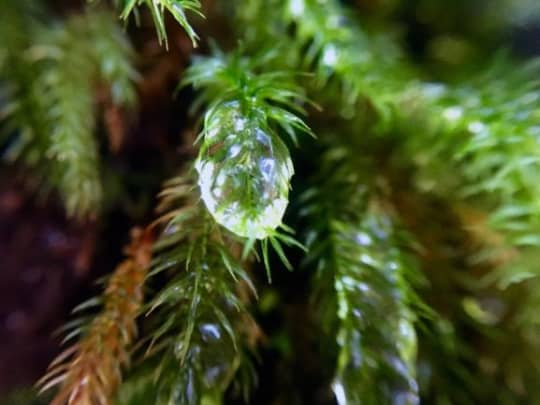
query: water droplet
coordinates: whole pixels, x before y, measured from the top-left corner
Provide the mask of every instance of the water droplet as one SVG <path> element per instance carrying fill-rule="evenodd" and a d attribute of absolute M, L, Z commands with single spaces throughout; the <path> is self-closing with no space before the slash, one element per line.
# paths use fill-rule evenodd
<path fill-rule="evenodd" d="M 364 317 L 362 311 L 360 309 L 356 308 L 355 307 L 352 311 L 353 316 L 357 319 L 361 321 L 362 321 Z"/>
<path fill-rule="evenodd" d="M 174 345 L 174 353 L 176 358 L 179 358 L 183 356 L 184 354 L 184 347 L 185 347 L 183 338 L 180 338 L 179 340 L 178 338 Z"/>
<path fill-rule="evenodd" d="M 415 363 L 416 356 L 417 352 L 417 339 L 416 332 L 412 323 L 406 318 L 399 319 L 398 331 L 398 335 L 397 344 L 400 355 L 405 361 L 406 363 L 410 365 Z"/>
<path fill-rule="evenodd" d="M 393 355 L 389 355 L 386 360 L 387 360 L 388 365 L 399 375 L 404 376 L 408 376 L 409 372 L 409 371 L 406 365 L 402 359 L 397 356 Z"/>
<path fill-rule="evenodd" d="M 373 241 L 371 237 L 368 233 L 364 232 L 359 232 L 356 236 L 356 240 L 359 244 L 363 246 L 367 246 L 371 245 Z"/>
<path fill-rule="evenodd" d="M 336 378 L 333 382 L 332 385 L 332 390 L 335 396 L 337 404 L 340 405 L 347 405 L 347 399 L 345 389 L 343 384 L 340 380 Z"/>
<path fill-rule="evenodd" d="M 201 334 L 202 340 L 207 343 L 214 342 L 220 339 L 221 337 L 220 327 L 216 324 L 211 323 L 207 323 L 199 326 L 199 331 Z"/>
<path fill-rule="evenodd" d="M 167 225 L 163 232 L 167 236 L 175 234 L 177 231 L 178 233 L 179 228 L 177 224 L 172 223 Z"/>
<path fill-rule="evenodd" d="M 353 278 L 349 276 L 345 276 L 341 277 L 340 281 L 346 289 L 350 290 L 354 290 L 357 284 L 357 281 Z"/>
<path fill-rule="evenodd" d="M 484 132 L 486 128 L 485 124 L 479 121 L 472 121 L 468 126 L 468 130 L 473 133 L 476 134 Z"/>
<path fill-rule="evenodd" d="M 370 255 L 366 253 L 362 253 L 360 256 L 360 261 L 364 264 L 372 266 L 376 266 L 377 264 L 377 260 L 376 260 Z"/>
<path fill-rule="evenodd" d="M 330 67 L 334 67 L 337 63 L 338 62 L 339 52 L 337 48 L 334 45 L 330 43 L 324 48 L 321 59 L 323 65 Z"/>
<path fill-rule="evenodd" d="M 456 121 L 462 117 L 463 115 L 463 110 L 461 107 L 457 106 L 452 106 L 454 107 L 449 107 L 444 110 L 443 115 L 448 121 Z"/>
<path fill-rule="evenodd" d="M 289 183 L 294 171 L 288 150 L 280 139 L 262 130 L 264 122 L 257 114 L 249 121 L 241 116 L 239 104 L 227 104 L 222 106 L 206 119 L 206 125 L 212 128 L 220 128 L 214 137 L 206 137 L 195 166 L 199 174 L 199 184 L 202 199 L 210 212 L 219 223 L 240 236 L 262 239 L 279 226 L 288 203 Z"/>
<path fill-rule="evenodd" d="M 394 272 L 400 269 L 400 263 L 395 260 L 390 260 L 388 263 L 388 268 L 392 271 Z"/>
<path fill-rule="evenodd" d="M 364 293 L 367 293 L 371 291 L 371 289 L 369 285 L 367 283 L 363 282 L 358 282 L 356 287 L 357 287 L 358 290 Z"/>
<path fill-rule="evenodd" d="M 304 0 L 291 0 L 289 4 L 289 8 L 292 15 L 292 16 L 296 17 L 300 17 L 303 15 L 305 7 Z"/>

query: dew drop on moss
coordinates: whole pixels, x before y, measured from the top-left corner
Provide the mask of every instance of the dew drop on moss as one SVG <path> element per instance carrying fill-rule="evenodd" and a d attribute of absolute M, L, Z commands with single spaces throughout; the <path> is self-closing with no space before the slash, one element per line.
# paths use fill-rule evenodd
<path fill-rule="evenodd" d="M 266 237 L 280 225 L 288 202 L 289 183 L 294 171 L 288 150 L 280 139 L 265 128 L 265 120 L 255 110 L 248 118 L 242 115 L 238 103 L 230 102 L 211 112 L 211 116 L 207 117 L 204 142 L 196 163 L 199 178 L 198 182 L 204 203 L 218 223 L 240 236 L 261 239 Z"/>
<path fill-rule="evenodd" d="M 206 323 L 199 326 L 199 330 L 203 341 L 209 343 L 207 342 L 217 341 L 221 338 L 221 334 L 220 327 L 216 324 L 210 323 Z"/>

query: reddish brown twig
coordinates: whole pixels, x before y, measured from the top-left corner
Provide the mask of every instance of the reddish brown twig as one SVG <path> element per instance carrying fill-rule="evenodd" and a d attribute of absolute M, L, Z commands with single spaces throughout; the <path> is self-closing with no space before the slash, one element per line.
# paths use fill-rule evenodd
<path fill-rule="evenodd" d="M 143 285 L 150 262 L 153 239 L 151 232 L 134 229 L 132 233 L 132 241 L 125 249 L 126 258 L 116 269 L 109 280 L 103 296 L 103 309 L 94 319 L 80 341 L 63 351 L 51 364 L 47 373 L 38 383 L 42 391 L 60 385 L 59 390 L 50 405 L 107 405 L 112 403 L 111 398 L 121 381 L 121 371 L 129 362 L 129 349 L 136 336 L 137 330 L 135 321 L 143 301 Z"/>

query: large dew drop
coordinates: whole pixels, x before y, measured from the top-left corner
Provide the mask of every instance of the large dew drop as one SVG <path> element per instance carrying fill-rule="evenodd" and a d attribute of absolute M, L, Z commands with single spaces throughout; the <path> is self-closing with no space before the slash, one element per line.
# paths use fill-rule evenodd
<path fill-rule="evenodd" d="M 238 103 L 230 102 L 212 111 L 206 121 L 204 143 L 196 163 L 196 169 L 199 174 L 199 184 L 203 201 L 218 223 L 240 236 L 261 239 L 266 237 L 280 225 L 288 202 L 289 183 L 294 171 L 288 150 L 280 139 L 265 129 L 265 121 L 257 111 L 251 111 L 249 118 L 243 116 Z"/>

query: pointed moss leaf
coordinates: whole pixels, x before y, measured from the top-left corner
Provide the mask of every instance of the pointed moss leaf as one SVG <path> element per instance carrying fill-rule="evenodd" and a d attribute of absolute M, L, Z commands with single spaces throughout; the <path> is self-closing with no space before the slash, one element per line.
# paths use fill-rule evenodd
<path fill-rule="evenodd" d="M 218 106 L 209 112 L 205 123 L 204 143 L 196 163 L 196 168 L 199 174 L 199 184 L 204 203 L 217 222 L 239 236 L 260 239 L 267 237 L 280 225 L 287 205 L 290 180 L 293 174 L 293 167 L 288 150 L 282 141 L 267 128 L 263 114 L 251 109 L 248 117 L 237 102 L 229 102 Z"/>

